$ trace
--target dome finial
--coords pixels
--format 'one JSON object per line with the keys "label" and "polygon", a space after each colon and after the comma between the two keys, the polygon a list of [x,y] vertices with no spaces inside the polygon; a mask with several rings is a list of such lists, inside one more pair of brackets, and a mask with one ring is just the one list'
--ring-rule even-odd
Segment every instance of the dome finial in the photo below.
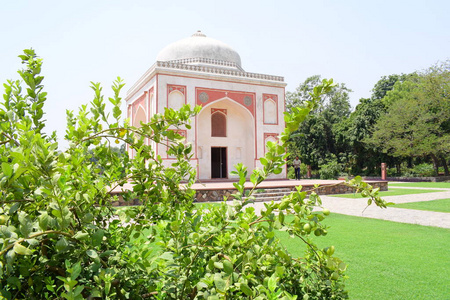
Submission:
{"label": "dome finial", "polygon": [[194,37],[205,37],[207,36],[200,31],[202,30],[196,30],[198,31],[191,36]]}

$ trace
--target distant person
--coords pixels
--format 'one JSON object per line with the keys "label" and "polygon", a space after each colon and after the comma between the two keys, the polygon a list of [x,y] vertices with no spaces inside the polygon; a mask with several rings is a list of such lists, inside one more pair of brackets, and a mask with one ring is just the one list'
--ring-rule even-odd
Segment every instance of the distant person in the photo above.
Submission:
{"label": "distant person", "polygon": [[301,161],[297,155],[293,162],[293,168],[294,166],[296,180],[300,180],[300,169]]}

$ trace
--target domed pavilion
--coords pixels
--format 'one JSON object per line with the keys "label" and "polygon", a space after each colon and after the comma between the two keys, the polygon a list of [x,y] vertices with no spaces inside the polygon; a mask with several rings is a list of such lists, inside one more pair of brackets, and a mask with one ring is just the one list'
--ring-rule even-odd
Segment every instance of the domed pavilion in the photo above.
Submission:
{"label": "domed pavilion", "polygon": [[[284,127],[283,114],[285,107],[285,84],[284,77],[246,72],[242,67],[240,55],[228,45],[220,41],[210,38],[199,31],[189,37],[170,44],[160,51],[155,62],[129,90],[126,99],[128,116],[134,126],[140,126],[141,122],[148,122],[154,113],[163,113],[165,108],[179,109],[183,104],[202,105],[202,110],[192,121],[191,130],[176,130],[186,138],[185,142],[193,145],[194,153],[191,163],[197,170],[198,180],[215,180],[234,179],[230,174],[235,164],[242,163],[248,167],[249,175],[253,168],[260,167],[259,157],[264,156],[266,149],[265,145],[269,141],[276,141]],[[160,155],[169,166],[175,159],[167,154],[165,143],[153,144],[156,154]],[[280,174],[274,175],[270,178],[286,178],[286,170]]]}

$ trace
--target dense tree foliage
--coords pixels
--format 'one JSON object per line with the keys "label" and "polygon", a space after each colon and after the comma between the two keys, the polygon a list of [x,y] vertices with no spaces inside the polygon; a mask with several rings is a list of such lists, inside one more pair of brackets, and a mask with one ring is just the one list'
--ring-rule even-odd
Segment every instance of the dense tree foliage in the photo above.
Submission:
{"label": "dense tree foliage", "polygon": [[[448,62],[422,73],[418,73],[384,76],[375,84],[370,98],[360,100],[354,111],[350,113],[350,107],[348,93],[352,92],[342,84],[333,88],[331,92],[322,99],[319,105],[299,128],[289,144],[288,149],[294,156],[299,155],[305,163],[319,170],[320,178],[334,178],[340,174],[365,175],[379,175],[382,161],[396,167],[399,174],[401,164],[406,163],[411,167],[413,162],[419,164],[431,157],[437,170],[439,162],[443,165],[447,175],[448,145],[448,136],[449,118],[444,116],[448,113]],[[303,102],[309,99],[309,92],[320,83],[320,76],[316,75],[309,78],[297,88],[294,93],[287,93],[287,108],[301,107]],[[405,130],[409,130],[415,137],[414,146],[406,142]],[[412,122],[417,126],[406,129]]]}
{"label": "dense tree foliage", "polygon": [[359,103],[351,114],[344,127],[342,134],[342,138],[347,140],[352,150],[353,163],[351,169],[351,174],[369,175],[380,174],[380,166],[382,162],[387,163],[390,165],[399,167],[403,159],[400,159],[383,152],[381,148],[372,144],[370,145],[364,142],[372,137],[373,129],[379,118],[386,113],[390,104],[383,100],[388,92],[392,90],[397,82],[401,83],[408,79],[416,76],[414,73],[412,74],[407,74],[383,76],[374,86],[371,97],[360,99]]}
{"label": "dense tree foliage", "polygon": [[[46,95],[43,91],[41,71],[42,60],[31,50],[26,50],[21,57],[26,69],[19,72],[26,87],[25,93],[18,81],[5,84],[6,91],[0,110],[0,203],[0,295],[7,299],[298,299],[340,299],[348,297],[343,284],[346,264],[333,255],[334,247],[319,248],[309,239],[309,235],[324,236],[328,229],[323,221],[330,212],[322,209],[319,196],[314,192],[309,195],[299,190],[284,197],[280,203],[267,203],[259,215],[252,206],[252,193],[270,173],[280,173],[284,165],[286,143],[311,110],[315,110],[322,94],[326,94],[334,88],[331,82],[326,80],[312,89],[309,102],[303,102],[302,107],[291,107],[291,114],[285,114],[286,130],[279,136],[279,143],[269,143],[267,154],[260,159],[263,167],[248,174],[245,166],[237,165],[235,173],[239,176],[233,202],[204,208],[193,204],[193,191],[190,187],[195,179],[195,171],[189,163],[193,146],[183,143],[183,137],[168,128],[189,128],[189,121],[201,108],[185,106],[178,111],[168,109],[137,128],[122,120],[120,91],[124,84],[119,78],[112,86],[114,95],[108,99],[113,106],[112,114],[107,113],[101,86],[93,82],[94,99],[89,106],[83,105],[77,114],[68,111],[66,138],[69,142],[69,148],[60,153],[54,136],[44,136],[43,109]],[[300,258],[292,257],[277,240],[276,231],[287,232],[305,246],[305,256]],[[166,168],[146,138],[156,142],[170,140],[168,153],[176,158],[176,162]],[[118,209],[112,207],[112,202],[118,199],[110,192],[128,182],[133,188],[122,192],[125,201],[139,199],[142,205]],[[379,206],[385,207],[386,203],[378,197],[378,192],[358,178],[346,183],[361,191]],[[137,154],[132,158],[122,155],[110,146],[115,140],[124,142]],[[251,190],[243,190],[247,176],[254,186]]]}
{"label": "dense tree foliage", "polygon": [[[318,105],[301,125],[289,144],[289,151],[294,154],[300,156],[303,162],[315,168],[337,158],[347,162],[347,155],[348,151],[346,143],[341,143],[338,139],[339,124],[346,119],[350,115],[351,109],[349,98],[349,92],[352,92],[344,84],[340,84],[333,87],[321,100]],[[320,75],[316,75],[306,79],[304,83],[300,84],[294,93],[287,93],[287,107],[288,111],[296,107],[302,107],[309,101],[311,96],[309,94],[321,81]]]}
{"label": "dense tree foliage", "polygon": [[431,157],[434,163],[437,175],[440,160],[445,168],[445,173],[448,174],[447,162],[450,152],[450,77],[450,64],[446,63],[431,68],[425,72],[421,73],[402,82],[397,82],[391,91],[386,94],[382,101],[386,108],[386,113],[379,117],[373,129],[373,135],[365,139],[367,144],[380,148],[385,152],[397,157]]}
{"label": "dense tree foliage", "polygon": [[402,82],[411,77],[413,77],[416,75],[413,73],[411,74],[405,74],[397,75],[399,74],[394,74],[387,76],[382,76],[382,78],[375,84],[373,89],[372,90],[372,94],[371,98],[372,100],[383,99],[389,91],[391,91],[396,83],[398,82]]}

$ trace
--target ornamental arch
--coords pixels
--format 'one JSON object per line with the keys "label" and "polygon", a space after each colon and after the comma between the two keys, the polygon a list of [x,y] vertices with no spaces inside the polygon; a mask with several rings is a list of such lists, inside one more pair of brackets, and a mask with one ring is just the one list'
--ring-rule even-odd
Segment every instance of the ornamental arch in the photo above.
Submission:
{"label": "ornamental arch", "polygon": [[[214,102],[204,107],[197,117],[197,144],[202,155],[198,163],[198,175],[199,179],[229,178],[229,174],[233,169],[234,165],[241,162],[250,167],[254,166],[255,152],[255,130],[254,119],[250,112],[235,101],[226,98]],[[213,130],[213,125],[226,126],[218,131]],[[222,172],[226,169],[226,175]]]}

